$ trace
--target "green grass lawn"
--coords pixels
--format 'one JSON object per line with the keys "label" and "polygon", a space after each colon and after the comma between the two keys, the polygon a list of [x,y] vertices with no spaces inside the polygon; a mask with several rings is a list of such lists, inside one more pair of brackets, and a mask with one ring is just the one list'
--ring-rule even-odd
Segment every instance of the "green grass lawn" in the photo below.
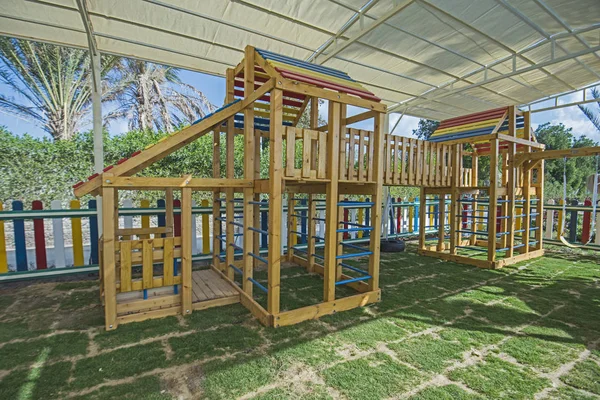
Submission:
{"label": "green grass lawn", "polygon": [[[58,283],[46,282],[0,287],[0,399],[37,399],[68,398],[95,399],[130,398],[168,399],[185,398],[227,399],[373,399],[396,398],[419,399],[526,399],[531,398],[600,399],[600,256],[579,251],[552,250],[544,257],[496,271],[484,270],[416,255],[410,247],[407,253],[382,255],[381,269],[382,303],[279,329],[264,328],[239,304],[192,313],[191,317],[173,317],[120,326],[115,332],[104,332],[97,283],[90,280]],[[318,302],[322,294],[321,277],[307,275],[301,267],[289,267],[282,270],[282,303],[287,309]]]}

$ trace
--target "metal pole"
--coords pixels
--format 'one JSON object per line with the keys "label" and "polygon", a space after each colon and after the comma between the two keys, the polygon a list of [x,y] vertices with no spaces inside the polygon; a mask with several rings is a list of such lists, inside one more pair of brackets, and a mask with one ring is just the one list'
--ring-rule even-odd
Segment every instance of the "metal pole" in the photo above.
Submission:
{"label": "metal pole", "polygon": [[[101,173],[104,167],[103,154],[103,134],[102,123],[101,92],[101,78],[100,74],[101,68],[101,54],[97,51],[96,53],[90,52],[90,56],[92,76],[91,84],[92,94],[93,128],[94,167],[95,173]],[[102,196],[96,196],[97,204],[98,226],[99,235],[102,235]]]}

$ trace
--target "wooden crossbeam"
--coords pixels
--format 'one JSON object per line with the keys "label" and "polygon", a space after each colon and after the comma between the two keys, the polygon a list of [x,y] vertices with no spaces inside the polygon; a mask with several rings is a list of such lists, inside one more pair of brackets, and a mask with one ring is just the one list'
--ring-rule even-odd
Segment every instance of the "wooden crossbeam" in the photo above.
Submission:
{"label": "wooden crossbeam", "polygon": [[[209,132],[217,125],[241,111],[271,90],[275,85],[275,80],[271,79],[249,96],[241,101],[230,106],[201,121],[182,130],[151,147],[137,155],[116,166],[110,170],[113,176],[129,176],[136,173],[150,165],[154,162],[168,155],[194,141],[203,135]],[[99,175],[80,186],[74,190],[75,196],[80,197],[96,190],[101,186],[102,180],[102,175]]]}

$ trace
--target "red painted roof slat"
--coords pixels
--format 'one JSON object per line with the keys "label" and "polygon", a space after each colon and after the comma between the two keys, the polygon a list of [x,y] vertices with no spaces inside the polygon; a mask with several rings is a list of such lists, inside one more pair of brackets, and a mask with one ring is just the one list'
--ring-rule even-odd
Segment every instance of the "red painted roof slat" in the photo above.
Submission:
{"label": "red painted roof slat", "polygon": [[317,78],[311,77],[281,69],[280,68],[276,68],[279,73],[284,77],[303,82],[315,85],[321,87],[335,90],[337,91],[355,95],[359,97],[379,102],[382,100],[370,92],[348,87],[330,82],[325,81]]}

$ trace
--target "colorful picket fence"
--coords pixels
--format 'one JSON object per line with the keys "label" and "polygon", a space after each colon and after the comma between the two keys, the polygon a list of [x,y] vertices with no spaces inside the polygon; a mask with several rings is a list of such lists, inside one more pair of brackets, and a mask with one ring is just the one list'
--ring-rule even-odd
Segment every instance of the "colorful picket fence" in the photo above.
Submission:
{"label": "colorful picket fence", "polygon": [[[83,208],[78,200],[72,200],[66,210],[60,201],[52,201],[49,208],[45,208],[41,201],[35,201],[27,208],[21,201],[14,201],[7,205],[0,203],[0,276],[37,271],[92,267],[96,267],[98,263],[98,225],[95,200],[90,200]],[[388,215],[384,215],[387,221],[387,229],[382,235],[391,238],[416,236],[419,232],[419,198],[402,200],[398,198],[392,202]],[[567,238],[571,243],[587,242],[591,235],[594,239],[589,248],[600,247],[600,214],[595,227],[591,226],[591,201],[587,200],[583,205],[573,201],[567,207]],[[124,199],[119,210],[120,224],[123,228],[165,226],[164,200],[158,200],[153,208],[148,200],[140,201],[139,206],[135,208],[132,200]],[[192,245],[194,260],[210,260],[212,251],[212,218],[213,209],[208,200],[203,200],[199,206],[194,203],[192,229],[195,234]],[[544,236],[547,242],[559,244],[557,231],[563,207],[550,201],[544,208]],[[369,224],[370,217],[368,209],[347,207],[344,211],[343,218],[347,223]],[[441,223],[438,219],[438,200],[426,204],[426,232],[436,233]],[[347,232],[344,240],[366,241],[371,240],[366,232]],[[174,227],[176,237],[181,228],[181,222],[177,210],[179,203],[175,200],[175,215]],[[299,232],[307,233],[306,218],[298,218],[295,222]],[[268,209],[261,210],[261,223],[266,230]],[[304,201],[295,207],[295,212],[306,213],[308,209]],[[287,247],[287,232],[282,232],[282,251]],[[324,225],[321,221],[316,227],[319,237],[324,233]],[[282,227],[287,227],[287,210],[285,206]],[[324,208],[317,207],[317,213],[324,213]],[[261,237],[261,245],[267,241],[267,237]]]}

